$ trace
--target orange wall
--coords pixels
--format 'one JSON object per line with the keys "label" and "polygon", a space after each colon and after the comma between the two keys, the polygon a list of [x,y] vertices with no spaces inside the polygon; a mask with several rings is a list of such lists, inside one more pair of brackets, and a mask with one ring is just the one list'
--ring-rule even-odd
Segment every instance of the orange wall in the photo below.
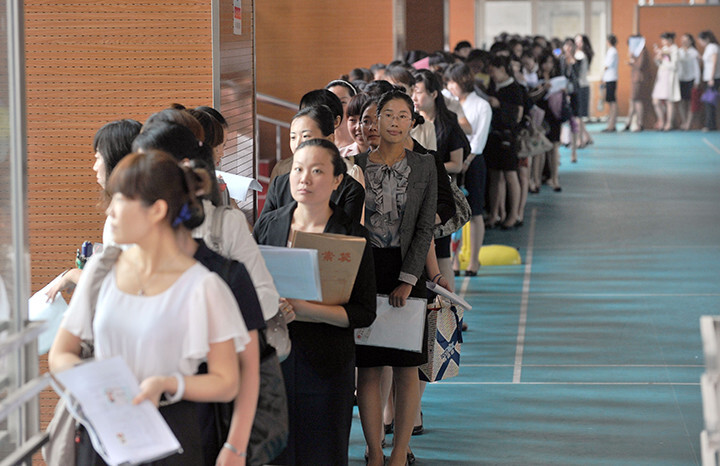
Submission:
{"label": "orange wall", "polygon": [[449,0],[449,45],[452,52],[457,43],[464,40],[468,41],[475,47],[475,0]]}
{"label": "orange wall", "polygon": [[[626,0],[612,0],[612,32],[618,36],[618,51],[620,59],[618,91],[619,115],[627,114],[630,91],[630,68],[627,64],[628,49],[627,44],[627,38],[636,31],[646,37],[648,50],[652,50],[652,44],[659,41],[659,34],[666,31],[673,31],[677,33],[678,37],[685,32],[691,32],[696,38],[698,32],[704,29],[711,29],[717,34],[720,30],[720,6],[703,5],[699,6],[677,5],[678,1],[664,0],[655,0],[655,6],[638,7],[636,3]],[[653,111],[648,107],[645,115],[651,115]],[[676,5],[657,5],[660,3],[673,3]],[[671,23],[667,20],[672,17]]]}
{"label": "orange wall", "polygon": [[367,67],[378,62],[388,63],[393,60],[393,2],[386,0],[369,0],[359,3],[341,2],[325,0],[274,0],[256,2],[256,41],[257,91],[296,103],[305,92],[325,86],[330,80],[335,79],[356,67]]}
{"label": "orange wall", "polygon": [[[717,35],[720,31],[720,6],[714,5],[692,6],[657,6],[651,7],[640,7],[638,13],[638,31],[647,38],[648,50],[652,50],[652,43],[660,43],[660,34],[667,31],[676,32],[676,43],[679,43],[680,36],[685,33],[691,33],[696,39],[699,32],[705,30],[711,30]],[[666,18],[680,18],[669,24]]]}

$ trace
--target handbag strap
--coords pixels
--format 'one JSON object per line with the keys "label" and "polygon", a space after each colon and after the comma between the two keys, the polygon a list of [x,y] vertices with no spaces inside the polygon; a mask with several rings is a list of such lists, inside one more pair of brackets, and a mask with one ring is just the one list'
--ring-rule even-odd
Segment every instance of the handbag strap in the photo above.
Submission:
{"label": "handbag strap", "polygon": [[94,320],[95,312],[101,286],[104,279],[112,269],[113,266],[122,252],[121,248],[117,246],[108,246],[103,249],[102,253],[94,256],[93,266],[85,268],[83,274],[89,275],[83,278],[88,285],[88,292],[87,297],[90,310],[91,331],[92,333],[92,324]]}
{"label": "handbag strap", "polygon": [[220,253],[222,246],[222,229],[225,213],[233,208],[229,205],[225,205],[221,206],[217,206],[214,211],[209,236],[210,248],[214,251]]}

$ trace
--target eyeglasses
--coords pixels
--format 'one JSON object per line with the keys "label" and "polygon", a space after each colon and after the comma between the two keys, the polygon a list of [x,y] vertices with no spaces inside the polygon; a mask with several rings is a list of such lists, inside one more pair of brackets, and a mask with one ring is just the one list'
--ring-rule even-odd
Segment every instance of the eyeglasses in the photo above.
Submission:
{"label": "eyeglasses", "polygon": [[406,122],[411,120],[411,119],[410,115],[403,113],[397,115],[389,113],[382,113],[384,114],[379,115],[385,119],[391,120],[395,120],[401,122]]}
{"label": "eyeglasses", "polygon": [[361,121],[361,125],[368,128],[373,126],[377,126],[377,122],[376,120],[364,119]]}

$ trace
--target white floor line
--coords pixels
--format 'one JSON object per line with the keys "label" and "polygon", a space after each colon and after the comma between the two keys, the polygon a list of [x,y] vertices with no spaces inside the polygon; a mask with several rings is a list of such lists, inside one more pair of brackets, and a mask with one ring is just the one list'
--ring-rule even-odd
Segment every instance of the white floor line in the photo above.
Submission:
{"label": "white floor line", "polygon": [[710,142],[707,138],[703,138],[703,142],[704,142],[717,153],[720,154],[720,148],[717,147]]}
{"label": "white floor line", "polygon": [[[523,367],[571,368],[595,368],[599,367],[620,368],[702,368],[706,366],[702,365],[683,365],[647,364],[524,364]],[[463,364],[463,367],[514,367],[514,364]]]}
{"label": "white floor line", "polygon": [[527,312],[529,296],[531,271],[532,271],[532,260],[535,229],[537,214],[537,208],[533,208],[531,214],[531,218],[528,241],[525,260],[525,269],[523,282],[522,295],[518,328],[514,370],[513,373],[513,383],[519,383],[521,378],[522,365],[527,317]]}
{"label": "white floor line", "polygon": [[469,385],[558,385],[589,386],[670,386],[700,386],[699,382],[564,382],[560,381],[556,382],[462,382],[441,381],[431,383],[432,386]]}
{"label": "white floor line", "polygon": [[[720,296],[720,293],[564,293],[542,292],[536,292],[532,295],[535,297],[616,297],[624,297],[716,297]],[[518,295],[515,293],[498,293],[488,292],[482,294],[487,297],[514,297]]]}
{"label": "white floor line", "polygon": [[463,281],[459,295],[460,297],[464,299],[466,295],[470,282],[470,277],[465,277]]}

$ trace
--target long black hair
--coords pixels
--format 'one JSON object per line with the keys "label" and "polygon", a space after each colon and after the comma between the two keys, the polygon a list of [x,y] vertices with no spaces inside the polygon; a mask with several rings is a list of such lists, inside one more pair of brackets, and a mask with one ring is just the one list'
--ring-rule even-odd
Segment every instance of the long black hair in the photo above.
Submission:
{"label": "long black hair", "polygon": [[435,118],[433,122],[436,129],[436,133],[444,132],[454,119],[457,123],[457,115],[449,110],[446,105],[444,97],[442,93],[443,88],[440,79],[437,74],[426,69],[416,71],[415,76],[416,83],[423,83],[428,94],[437,93],[434,99],[435,111]]}
{"label": "long black hair", "polygon": [[180,124],[161,122],[157,122],[143,126],[143,131],[135,139],[132,147],[135,152],[140,151],[159,150],[169,154],[179,161],[186,159],[193,160],[198,159],[205,163],[211,176],[211,186],[209,198],[214,205],[220,205],[221,201],[214,168],[214,162],[212,148],[197,139],[191,130]]}
{"label": "long black hair", "polygon": [[107,179],[115,167],[120,160],[132,151],[132,145],[133,141],[140,132],[142,125],[138,121],[130,119],[124,119],[108,123],[101,127],[95,134],[93,144],[93,149],[101,154],[105,167],[105,175]]}

